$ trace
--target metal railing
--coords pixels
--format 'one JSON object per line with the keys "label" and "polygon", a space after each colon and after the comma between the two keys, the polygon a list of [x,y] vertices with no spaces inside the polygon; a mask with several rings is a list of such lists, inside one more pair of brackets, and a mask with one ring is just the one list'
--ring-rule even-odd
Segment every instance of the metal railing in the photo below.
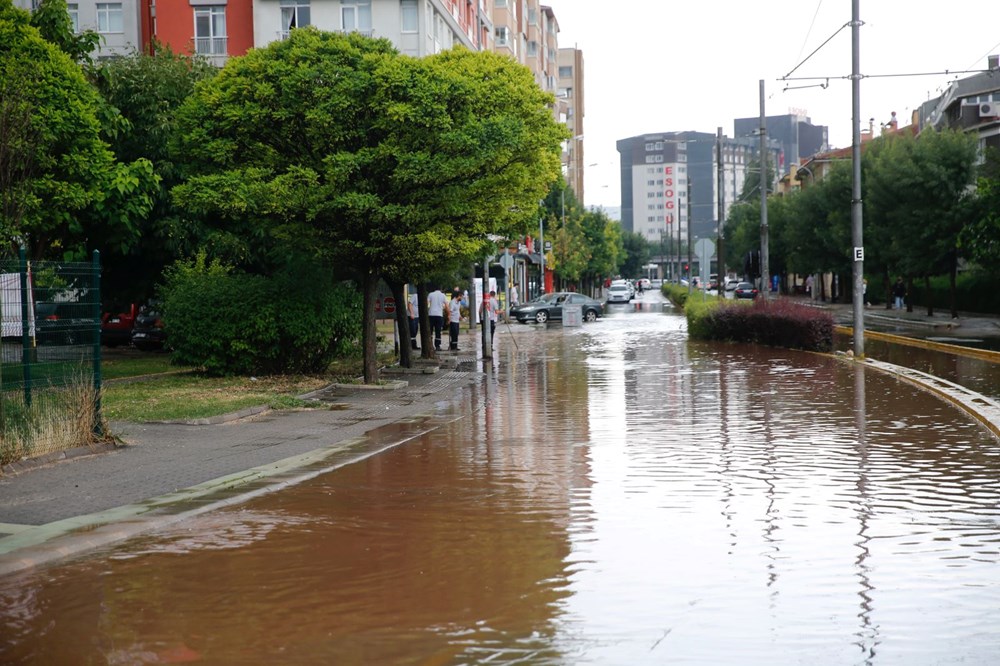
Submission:
{"label": "metal railing", "polygon": [[94,434],[103,435],[100,399],[101,389],[101,299],[99,254],[95,252],[92,262],[28,262],[22,249],[20,259],[0,262],[0,423],[0,463],[89,443]]}

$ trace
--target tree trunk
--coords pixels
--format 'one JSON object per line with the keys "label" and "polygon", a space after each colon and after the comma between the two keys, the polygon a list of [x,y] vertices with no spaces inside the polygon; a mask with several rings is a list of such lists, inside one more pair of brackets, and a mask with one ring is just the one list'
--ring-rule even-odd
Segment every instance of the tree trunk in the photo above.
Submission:
{"label": "tree trunk", "polygon": [[951,315],[951,319],[957,319],[959,316],[957,309],[957,269],[958,261],[957,254],[953,254],[951,261],[949,279],[949,295]]}
{"label": "tree trunk", "polygon": [[892,308],[893,301],[891,275],[887,266],[883,271],[883,279],[884,293],[886,296],[885,310],[891,310]]}
{"label": "tree trunk", "polygon": [[930,276],[925,274],[924,279],[925,293],[925,297],[927,300],[927,316],[929,317],[933,316],[933,300],[931,292],[930,281]]}
{"label": "tree trunk", "polygon": [[409,330],[409,321],[403,283],[391,282],[390,287],[391,291],[396,304],[395,313],[395,320],[397,331],[397,335],[399,342],[399,363],[402,368],[410,368],[413,366]]}
{"label": "tree trunk", "polygon": [[906,310],[909,314],[913,312],[913,286],[914,280],[912,275],[907,275],[907,285],[905,298],[906,302]]}
{"label": "tree trunk", "polygon": [[369,272],[364,275],[363,288],[363,331],[362,340],[363,362],[363,375],[364,383],[369,384],[375,383],[377,379],[377,334],[375,314],[375,305],[379,275]]}
{"label": "tree trunk", "polygon": [[427,282],[418,282],[417,289],[419,308],[419,326],[421,353],[421,359],[432,359],[436,358],[428,316],[427,302],[429,293]]}

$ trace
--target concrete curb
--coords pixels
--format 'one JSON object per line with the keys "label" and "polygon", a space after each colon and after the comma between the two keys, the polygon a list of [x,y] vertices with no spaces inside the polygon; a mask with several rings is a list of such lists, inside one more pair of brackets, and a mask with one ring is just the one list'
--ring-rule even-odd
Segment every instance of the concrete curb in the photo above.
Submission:
{"label": "concrete curb", "polygon": [[97,443],[91,445],[63,450],[49,453],[6,464],[0,470],[0,476],[15,475],[52,463],[86,456],[100,454],[116,450],[121,446],[115,443]]}
{"label": "concrete curb", "polygon": [[864,359],[858,360],[848,355],[840,353],[836,357],[846,359],[894,376],[917,387],[932,393],[958,407],[980,422],[996,437],[1000,440],[1000,403],[965,387],[920,371],[872,359]]}
{"label": "concrete curb", "polygon": [[[902,345],[944,352],[988,361],[1000,364],[1000,352],[938,342],[874,331],[864,330],[865,339],[879,340]],[[849,336],[853,336],[853,327],[841,326],[835,326],[836,332]]]}

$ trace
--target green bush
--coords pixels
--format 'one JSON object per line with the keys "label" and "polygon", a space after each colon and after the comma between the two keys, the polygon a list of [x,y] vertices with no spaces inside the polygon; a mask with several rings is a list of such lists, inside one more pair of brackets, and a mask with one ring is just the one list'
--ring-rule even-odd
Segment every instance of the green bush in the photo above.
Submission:
{"label": "green bush", "polygon": [[318,268],[299,265],[295,269],[267,277],[236,272],[218,263],[209,263],[201,256],[191,262],[180,262],[168,270],[161,294],[163,298],[163,319],[169,343],[174,350],[172,360],[178,364],[203,366],[208,373],[218,375],[280,374],[322,372],[337,355],[345,354],[360,338],[362,314],[360,293],[354,288],[335,283],[329,275]]}
{"label": "green bush", "polygon": [[[956,280],[956,304],[959,311],[989,314],[1000,314],[1000,292],[995,287],[995,279],[982,270],[959,273]],[[915,279],[911,299],[915,308],[926,308],[929,301],[936,310],[948,310],[950,306],[950,281],[948,276],[938,276],[930,280],[931,290],[927,292],[922,278]],[[872,287],[869,281],[869,292]]]}

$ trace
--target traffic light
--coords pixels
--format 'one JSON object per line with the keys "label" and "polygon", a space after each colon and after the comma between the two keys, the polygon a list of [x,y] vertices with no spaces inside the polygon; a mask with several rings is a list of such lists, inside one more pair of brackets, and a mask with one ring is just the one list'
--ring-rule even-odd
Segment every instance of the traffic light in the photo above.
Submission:
{"label": "traffic light", "polygon": [[686,262],[683,266],[683,270],[686,271],[690,270],[689,269],[689,266]]}

